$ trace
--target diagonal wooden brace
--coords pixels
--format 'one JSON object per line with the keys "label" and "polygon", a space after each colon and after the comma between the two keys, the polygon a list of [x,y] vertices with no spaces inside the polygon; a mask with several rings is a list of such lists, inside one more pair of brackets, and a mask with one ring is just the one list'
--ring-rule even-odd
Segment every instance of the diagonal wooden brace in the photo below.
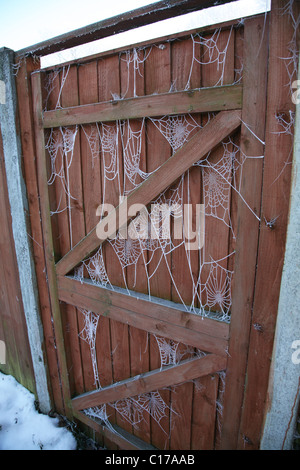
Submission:
{"label": "diagonal wooden brace", "polygon": [[112,233],[107,229],[105,238],[99,239],[97,235],[96,227],[69,252],[56,264],[56,271],[59,276],[65,275],[71,271],[77,264],[88,256],[117,230],[126,225],[131,218],[127,212],[127,208],[134,204],[142,204],[146,206],[157,196],[167,188],[196,162],[202,159],[228,136],[232,134],[241,124],[241,112],[237,110],[233,111],[223,111],[218,114],[203,128],[196,133],[188,142],[153,173],[124,200],[116,209],[116,212],[112,211],[97,225],[100,229],[106,226],[111,227],[110,220],[116,217],[117,224]]}

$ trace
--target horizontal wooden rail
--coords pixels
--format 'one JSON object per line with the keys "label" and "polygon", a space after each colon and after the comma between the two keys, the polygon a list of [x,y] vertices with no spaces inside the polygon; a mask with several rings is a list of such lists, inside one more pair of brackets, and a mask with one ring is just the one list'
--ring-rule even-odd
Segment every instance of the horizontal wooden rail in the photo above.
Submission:
{"label": "horizontal wooden rail", "polygon": [[80,410],[113,402],[131,397],[137,396],[167,387],[186,382],[193,379],[203,377],[216,372],[226,369],[227,359],[213,354],[200,358],[188,359],[177,365],[173,365],[167,366],[162,369],[153,370],[111,385],[99,390],[88,392],[72,399],[72,405],[75,410]]}
{"label": "horizontal wooden rail", "polygon": [[[194,164],[199,160],[205,158],[208,152],[212,150],[224,140],[227,136],[232,134],[241,124],[241,113],[238,109],[234,111],[223,111],[217,114],[205,127],[201,129],[179,150],[154,172],[139,186],[117,207],[116,212],[112,211],[83,239],[56,264],[56,270],[58,275],[64,275],[70,272],[71,270],[118,230],[126,225],[131,218],[127,212],[127,208],[135,204],[148,204]],[[116,216],[117,222],[112,231],[104,229],[111,226],[110,222],[115,220]],[[98,234],[105,231],[105,237],[99,238]]]}
{"label": "horizontal wooden rail", "polygon": [[43,117],[43,127],[48,128],[80,124],[85,124],[99,122],[105,122],[126,119],[134,119],[146,117],[152,117],[164,115],[174,115],[190,113],[200,113],[239,109],[241,108],[242,100],[242,85],[228,85],[226,86],[206,88],[194,90],[166,93],[125,99],[115,100],[54,110],[44,112]]}
{"label": "horizontal wooden rail", "polygon": [[79,411],[73,410],[73,414],[74,418],[75,418],[91,428],[119,446],[123,450],[157,450],[155,447],[143,441],[137,437],[124,430],[115,424],[111,425],[108,427],[101,422],[100,419],[95,418],[91,418]]}
{"label": "horizontal wooden rail", "polygon": [[134,296],[93,285],[87,281],[79,281],[66,277],[58,277],[58,294],[60,300],[72,305],[90,310],[98,314],[155,334],[178,341],[205,351],[215,353],[225,357],[228,346],[229,327],[227,323],[193,314],[180,309],[177,304],[170,302],[152,299],[148,300],[146,295],[136,294]]}
{"label": "horizontal wooden rail", "polygon": [[84,44],[143,26],[155,23],[156,22],[188,13],[215,6],[217,4],[229,3],[234,0],[199,0],[165,0],[142,7],[92,24],[39,43],[18,51],[18,55],[21,56],[32,54],[40,56],[44,56],[53,53]]}

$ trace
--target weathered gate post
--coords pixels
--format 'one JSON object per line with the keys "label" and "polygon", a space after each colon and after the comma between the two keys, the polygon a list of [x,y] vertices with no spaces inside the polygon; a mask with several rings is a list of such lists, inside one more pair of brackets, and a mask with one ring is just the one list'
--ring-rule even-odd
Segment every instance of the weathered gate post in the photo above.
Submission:
{"label": "weathered gate post", "polygon": [[37,397],[41,411],[48,412],[51,406],[49,397],[45,365],[42,348],[43,338],[42,325],[40,319],[38,297],[36,283],[36,277],[29,238],[28,234],[30,230],[27,225],[26,216],[28,206],[25,183],[23,179],[21,163],[21,145],[18,128],[17,107],[17,97],[14,73],[13,75],[14,52],[6,48],[0,48],[0,118],[7,183],[12,222],[12,228],[23,304],[31,353],[36,385]]}

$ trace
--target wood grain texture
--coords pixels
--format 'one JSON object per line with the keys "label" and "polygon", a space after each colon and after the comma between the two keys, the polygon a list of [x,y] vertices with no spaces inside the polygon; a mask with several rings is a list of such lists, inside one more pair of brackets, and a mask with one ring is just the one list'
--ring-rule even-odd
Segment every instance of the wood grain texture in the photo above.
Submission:
{"label": "wood grain texture", "polygon": [[[254,290],[256,270],[256,258],[258,246],[259,223],[261,204],[261,189],[263,170],[263,158],[248,161],[244,166],[241,193],[257,216],[252,215],[240,197],[237,201],[237,237],[235,249],[234,272],[232,291],[232,304],[230,330],[229,355],[224,398],[223,427],[222,426],[221,449],[235,449],[237,445],[240,419],[244,392],[248,350],[249,334],[251,322],[253,294]],[[241,131],[241,150],[247,156],[259,156],[264,154],[263,144],[257,139],[264,141],[265,135],[266,90],[268,46],[268,29],[264,27],[264,18],[252,18],[245,21],[244,71],[243,80],[244,86],[242,119],[243,123]]]}
{"label": "wood grain texture", "polygon": [[95,286],[87,282],[81,282],[65,277],[59,277],[58,280],[60,300],[79,307],[88,309],[105,317],[131,325],[146,331],[166,337],[171,337],[186,344],[197,347],[205,351],[215,352],[220,355],[226,356],[228,324],[202,317],[182,311],[162,303],[157,303],[137,297],[135,298],[126,294],[113,291]]}
{"label": "wood grain texture", "polygon": [[[268,398],[267,393],[274,339],[281,279],[284,257],[289,208],[289,199],[291,183],[291,165],[286,162],[291,162],[293,143],[293,135],[277,132],[284,131],[276,120],[276,116],[283,114],[285,120],[289,121],[289,112],[295,112],[295,106],[291,98],[291,91],[288,85],[290,80],[286,66],[286,61],[280,58],[290,57],[290,46],[294,32],[291,17],[287,14],[282,14],[287,2],[280,0],[273,0],[270,18],[268,79],[267,92],[266,128],[266,139],[264,170],[262,185],[262,221],[257,262],[257,270],[250,335],[247,374],[247,381],[238,442],[238,449],[255,450],[259,448],[265,413],[268,405]],[[293,2],[293,13],[295,18],[299,17],[300,11],[300,2]],[[278,217],[272,230],[265,222]],[[299,45],[299,29],[297,32]]]}
{"label": "wood grain texture", "polygon": [[39,72],[31,75],[33,105],[34,109],[34,122],[35,138],[37,158],[37,170],[41,208],[41,215],[43,222],[43,230],[45,257],[46,262],[48,282],[50,293],[52,315],[56,341],[56,347],[60,370],[61,387],[64,401],[64,410],[66,415],[71,419],[72,415],[70,404],[70,388],[64,342],[63,332],[57,290],[56,276],[54,260],[53,242],[50,215],[50,208],[48,190],[48,184],[45,148],[44,132],[41,123],[42,102],[41,85],[41,76]]}
{"label": "wood grain texture", "polygon": [[217,111],[240,109],[242,101],[242,85],[229,85],[227,86],[213,87],[177,92],[160,93],[148,96],[128,98],[84,105],[69,107],[65,106],[61,109],[46,111],[43,114],[43,124],[45,128],[50,128],[80,124],[89,124],[97,122],[107,122],[126,119],[137,119],[145,117],[152,117],[164,115],[174,115],[192,113],[219,112]]}

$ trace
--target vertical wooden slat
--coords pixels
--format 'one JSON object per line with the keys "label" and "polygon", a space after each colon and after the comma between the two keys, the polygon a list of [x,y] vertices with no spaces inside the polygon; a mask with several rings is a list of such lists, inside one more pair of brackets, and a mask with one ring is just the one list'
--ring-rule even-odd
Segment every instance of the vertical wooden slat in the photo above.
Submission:
{"label": "vertical wooden slat", "polygon": [[[68,198],[61,179],[57,177],[53,178],[50,152],[47,149],[46,154],[47,177],[48,185],[49,203],[51,211],[51,224],[53,247],[55,258],[59,258],[70,250],[70,233],[68,208]],[[41,78],[43,98],[47,98],[46,104],[51,110],[61,105],[61,92],[63,87],[63,83],[68,75],[68,68],[64,68],[52,73],[48,77],[42,74]],[[60,303],[60,307],[62,327],[64,332],[64,344],[66,351],[66,356],[68,371],[72,370],[72,366],[73,360],[72,355],[76,354],[76,348],[74,352],[71,347],[72,338],[69,333],[70,329],[69,323],[73,321],[75,308],[64,303]],[[72,395],[78,388],[78,394],[82,388],[82,368],[77,367],[74,372],[69,375],[70,394]],[[65,172],[63,150],[59,149],[57,157],[54,163],[54,170],[60,174],[62,167]],[[54,129],[54,138],[61,146],[62,142],[61,129]],[[50,83],[50,95],[46,90]],[[47,139],[50,135],[48,132],[46,141],[48,143]]]}
{"label": "vertical wooden slat", "polygon": [[[132,50],[120,55],[120,83],[121,95],[125,97],[144,96],[144,88],[145,66],[144,61],[147,56],[149,51],[146,49],[140,51]],[[130,371],[132,377],[136,375],[149,371],[149,342],[148,333],[142,330],[129,326],[129,333],[130,361]],[[146,294],[148,289],[145,267],[145,260],[141,255],[135,264],[127,266],[126,271],[127,287],[132,290]],[[150,423],[149,414],[144,411],[142,420],[137,426],[133,428],[133,434],[146,442],[150,442]],[[139,168],[146,173],[146,141],[145,124],[141,134],[141,146],[140,163]],[[142,120],[130,120],[129,124],[125,124],[124,143],[126,145],[127,132],[129,125],[133,132],[139,132],[142,125]],[[131,191],[134,187],[124,172],[124,185],[127,191]],[[123,151],[123,160],[124,162],[125,156]],[[132,148],[137,145],[134,142]],[[137,179],[136,183],[141,182]]]}
{"label": "vertical wooden slat", "polygon": [[[264,413],[268,404],[267,397],[267,391],[276,321],[282,269],[283,265],[288,214],[291,176],[291,164],[293,141],[293,136],[284,133],[284,129],[277,123],[276,116],[283,114],[284,119],[289,123],[290,117],[289,112],[295,112],[295,106],[293,102],[289,85],[290,79],[287,72],[286,66],[291,56],[291,42],[293,38],[294,30],[291,18],[289,14],[284,13],[287,2],[283,0],[273,0],[272,5],[270,23],[270,43],[267,99],[266,141],[263,185],[262,190],[262,218],[257,265],[257,271],[249,347],[246,390],[241,423],[238,445],[240,449],[258,449],[260,442]],[[299,18],[300,10],[300,2],[293,2],[292,10],[295,18]],[[273,229],[265,224],[276,217]]]}
{"label": "vertical wooden slat", "polygon": [[[229,240],[232,235],[232,231],[230,227],[230,200],[232,195],[232,191],[230,187],[230,175],[225,175],[229,180],[225,183],[224,198],[228,198],[223,201],[220,194],[215,196],[220,198],[216,207],[210,207],[209,201],[211,189],[206,187],[206,194],[202,196],[205,207],[205,243],[202,252],[202,262],[210,262],[212,259],[216,261],[220,260],[219,265],[226,269],[230,269],[228,265],[231,261],[231,257],[227,258],[231,251],[229,251]],[[205,40],[211,39],[212,43],[203,41],[200,49],[202,86],[214,86],[218,84],[228,85],[234,83],[235,32],[233,28],[225,30],[216,30],[211,34],[204,36]],[[216,430],[216,436],[218,436],[220,425],[220,416],[217,412],[217,403],[218,389],[220,385],[218,376],[214,376],[215,381],[208,377],[205,384],[208,388],[206,392],[211,394],[211,401],[208,410],[212,414],[214,409],[216,422],[211,422],[209,427],[207,422],[203,423],[196,413],[195,416],[196,423],[198,419],[206,431],[204,435],[202,430],[197,428],[200,441],[198,445],[206,447],[211,444],[211,437],[213,434],[213,425]],[[212,166],[216,165],[216,170],[221,171],[218,165],[222,158],[224,151],[222,145],[209,155],[209,161]],[[203,266],[201,273],[201,279],[202,283],[207,282],[210,274],[210,265]],[[210,174],[215,175],[214,170],[204,168],[202,174],[202,184],[205,179],[206,185]],[[205,125],[210,116],[203,116],[202,123]],[[201,301],[205,304],[207,300],[203,292]],[[196,392],[195,397],[201,400],[204,397]],[[219,270],[220,282],[225,280]],[[220,306],[216,305],[213,309],[220,310]],[[208,48],[215,44],[213,51]]]}
{"label": "vertical wooden slat", "polygon": [[[149,94],[169,91],[171,83],[170,43],[165,43],[158,47],[153,47],[151,52],[145,64],[145,94]],[[160,133],[153,123],[148,122],[146,131],[147,133],[147,172],[153,171],[160,165],[170,157],[170,147],[167,141]],[[166,265],[166,261],[170,264],[170,255],[166,260],[163,258],[158,269],[151,279],[150,282],[151,295],[168,299],[170,299],[171,291],[171,286],[169,273]],[[169,414],[168,411],[166,417],[161,420],[159,425],[151,418],[151,434],[152,444],[156,447],[163,449],[169,449]],[[160,367],[160,355],[155,339],[151,334],[150,339],[150,368],[155,369]],[[149,275],[153,274],[162,254],[159,249],[153,256],[148,271]],[[160,391],[161,395],[164,401],[169,405],[170,396],[170,392],[166,391]]]}
{"label": "vertical wooden slat", "polygon": [[[193,282],[197,281],[199,269],[199,251],[187,251],[184,244],[175,249],[171,255],[171,266],[173,282],[171,296],[173,301],[181,303],[182,301],[188,305],[192,303],[193,286]],[[189,449],[191,444],[192,424],[191,420],[192,416],[193,402],[193,383],[190,382],[177,386],[171,394],[172,400],[172,407],[178,414],[172,413],[172,419],[170,435],[171,449]],[[192,38],[181,41],[176,41],[171,44],[172,63],[171,67],[172,77],[172,82],[177,90],[183,90],[189,81],[189,88],[199,88],[201,84],[200,64],[195,60],[200,58],[200,52],[199,48],[193,48]],[[195,214],[195,204],[201,204],[201,175],[199,166],[188,170],[184,176],[183,181],[183,204],[192,204],[193,211],[192,214]],[[178,349],[178,353],[184,354],[187,345],[179,344]],[[173,240],[174,245],[180,244],[183,240]],[[196,115],[192,117],[199,122],[200,118]],[[192,72],[190,73],[192,62],[193,64]],[[187,120],[193,121],[187,117]]]}
{"label": "vertical wooden slat", "polygon": [[[92,134],[95,129],[95,126],[81,126],[78,130],[80,137],[81,174],[77,174],[82,181],[82,207],[84,218],[84,222],[80,216],[83,231],[87,234],[97,223],[96,211],[101,199],[100,154],[94,155],[87,137]],[[98,83],[97,62],[95,61],[78,67],[78,104],[82,105],[98,101]],[[105,325],[109,326],[107,321],[99,319],[96,335],[96,349],[94,352],[96,358],[100,383],[103,386],[102,376],[104,359],[107,355],[107,346],[110,353],[110,343],[109,328],[105,331]],[[92,362],[92,352],[88,343],[82,340],[80,340],[80,347],[85,390],[92,390],[99,385],[95,383],[95,373]],[[82,314],[78,312],[78,321],[79,333],[84,329],[84,318]],[[96,440],[102,445],[109,445],[111,444],[104,444],[104,438],[100,433]],[[99,140],[96,136],[96,148],[99,152]]]}
{"label": "vertical wooden slat", "polygon": [[[226,373],[226,380],[224,397],[223,424],[221,439],[221,449],[236,449],[237,443],[244,390],[253,295],[255,279],[259,226],[259,221],[248,209],[242,199],[238,197],[237,206],[237,235],[232,294],[232,302],[228,367]],[[248,126],[242,125],[241,136],[241,151],[249,157],[263,155],[264,149],[262,144],[248,129],[249,127],[259,139],[264,140],[266,98],[266,92],[268,41],[268,28],[264,28],[264,18],[259,17],[245,20],[244,53],[244,73],[243,80],[244,86],[242,120]],[[241,193],[254,212],[260,218],[261,191],[263,164],[263,159],[247,160],[244,165]]]}
{"label": "vertical wooden slat", "polygon": [[[85,236],[83,206],[80,146],[80,131],[74,127],[70,127],[70,131],[76,133],[73,149],[66,155],[69,160],[72,154],[72,163],[69,169],[65,161],[66,183],[68,186],[69,195],[67,195],[67,209],[65,212],[65,221],[68,225],[68,231],[60,234],[61,242],[66,237],[65,243],[67,247],[68,251]],[[70,358],[69,371],[70,381],[72,377],[74,393],[82,393],[79,391],[84,390],[84,362],[82,363],[80,347],[80,341],[78,336],[83,326],[82,315],[79,311],[70,305],[66,305],[64,314],[65,339],[68,343],[68,358]],[[62,107],[79,105],[77,66],[72,66],[68,69],[68,73],[60,92],[61,104]],[[59,190],[63,191],[62,186]]]}
{"label": "vertical wooden slat", "polygon": [[[114,382],[121,380],[130,376],[130,364],[129,345],[128,326],[114,320],[110,320],[111,352],[111,359],[113,379]],[[105,101],[112,99],[114,95],[120,96],[120,80],[119,57],[116,55],[107,58],[98,62],[98,77],[99,101]],[[119,197],[122,192],[122,179],[123,175],[121,146],[120,135],[118,141],[119,146],[117,158],[118,160],[119,173],[117,177],[111,181],[108,180],[104,181],[103,164],[104,159],[108,162],[111,156],[106,152],[102,152],[102,187],[104,193],[104,183],[105,185],[105,194],[103,196],[103,202],[111,204],[116,208],[119,203]],[[120,268],[120,264],[112,246],[108,242],[103,245],[103,250],[108,277],[112,285],[125,287],[122,270]],[[123,420],[119,413],[116,413],[116,422],[125,429],[131,431],[131,428],[127,422]]]}
{"label": "vertical wooden slat", "polygon": [[38,181],[40,198],[44,245],[47,273],[50,294],[53,323],[55,334],[56,347],[58,358],[61,384],[64,402],[64,408],[66,416],[72,418],[72,413],[70,405],[70,390],[64,344],[62,325],[57,290],[56,275],[54,261],[53,243],[52,236],[50,214],[50,209],[48,193],[47,172],[44,133],[42,126],[42,106],[41,77],[40,72],[32,74],[32,89],[34,113],[34,124],[36,148]]}
{"label": "vertical wooden slat", "polygon": [[[96,211],[102,200],[101,165],[100,142],[97,132],[96,127],[86,126],[80,129],[80,136],[82,168],[82,179],[84,204],[85,230],[87,234],[97,223],[99,219],[96,215]],[[96,355],[100,385],[105,386],[112,383],[111,346],[110,331],[110,323],[107,318],[101,317],[99,321],[96,336]],[[79,101],[81,105],[98,102],[98,65],[96,61],[83,65],[78,68]],[[86,386],[90,389],[95,388],[93,370],[91,360],[91,354],[89,346],[82,341],[81,344],[81,350],[83,365],[85,372],[85,380]],[[91,133],[96,134],[96,150],[98,154],[93,154],[87,136],[91,136]],[[104,445],[112,448],[113,444],[104,441]],[[110,408],[108,413],[110,417],[115,414]],[[83,323],[79,320],[80,327],[83,328]]]}
{"label": "vertical wooden slat", "polygon": [[217,426],[216,419],[216,406],[218,387],[218,374],[208,376],[199,379],[195,381],[194,389],[191,430],[191,450],[210,450],[214,449],[215,433],[215,426]]}
{"label": "vertical wooden slat", "polygon": [[[93,130],[93,126],[85,126],[85,128],[81,127],[78,131],[80,135],[80,154],[82,166],[82,170],[78,177],[82,182],[82,205],[84,220],[80,216],[82,227],[87,234],[97,223],[96,211],[101,199],[100,155],[93,155],[90,146],[87,136],[91,134]],[[96,61],[83,65],[78,68],[78,96],[79,104],[82,105],[98,101],[98,89],[97,62]],[[81,340],[80,344],[85,390],[87,391],[95,389],[94,376],[90,347],[87,342]],[[84,326],[84,319],[83,315],[79,313],[78,320],[79,332],[83,330]],[[101,343],[96,338],[96,346],[97,356],[100,352],[98,346],[101,348]],[[99,142],[96,137],[96,145],[99,151]],[[100,330],[98,327],[97,334]]]}

